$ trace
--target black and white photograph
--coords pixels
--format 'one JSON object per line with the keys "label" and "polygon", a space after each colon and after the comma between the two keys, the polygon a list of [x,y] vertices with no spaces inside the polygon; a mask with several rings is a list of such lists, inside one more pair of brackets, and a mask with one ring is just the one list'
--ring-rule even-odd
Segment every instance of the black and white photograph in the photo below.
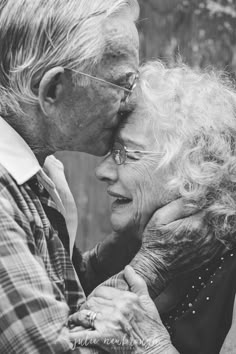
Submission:
{"label": "black and white photograph", "polygon": [[0,0],[0,354],[236,354],[236,0]]}

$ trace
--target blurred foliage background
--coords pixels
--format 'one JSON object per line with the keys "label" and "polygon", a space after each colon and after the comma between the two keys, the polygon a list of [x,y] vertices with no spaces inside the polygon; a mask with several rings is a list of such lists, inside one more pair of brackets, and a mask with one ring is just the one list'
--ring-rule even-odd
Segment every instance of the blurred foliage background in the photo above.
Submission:
{"label": "blurred foliage background", "polygon": [[[214,66],[221,70],[225,70],[235,77],[236,73],[236,0],[139,0],[141,14],[137,24],[140,35],[140,56],[141,62],[155,58],[159,58],[171,65],[178,61],[180,54],[185,63],[193,67],[203,67]],[[84,154],[64,152],[56,155],[64,163],[66,175],[77,205],[79,223],[76,241],[81,250],[89,249],[111,231],[109,220],[109,203],[104,184],[97,181],[94,174],[95,168],[99,161],[98,158]]]}

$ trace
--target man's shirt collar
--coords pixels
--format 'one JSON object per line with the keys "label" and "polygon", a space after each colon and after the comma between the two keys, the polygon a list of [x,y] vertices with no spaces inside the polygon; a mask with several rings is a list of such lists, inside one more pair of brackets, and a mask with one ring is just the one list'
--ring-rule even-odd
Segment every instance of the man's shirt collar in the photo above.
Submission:
{"label": "man's shirt collar", "polygon": [[[19,186],[30,180],[33,176],[37,174],[37,178],[42,185],[48,192],[56,204],[56,208],[65,216],[65,210],[60,197],[56,189],[54,182],[49,178],[41,167],[33,152],[28,145],[24,140],[4,119],[0,117],[0,162],[3,166],[13,178]],[[47,159],[51,160],[50,157]]]}
{"label": "man's shirt collar", "polygon": [[42,169],[38,162],[34,154],[30,148],[24,140],[4,119],[0,117],[0,162],[3,166],[16,181],[19,186],[26,182],[37,173]]}
{"label": "man's shirt collar", "polygon": [[56,189],[54,182],[46,175],[44,171],[41,167],[33,152],[24,140],[4,119],[0,117],[0,162],[2,165],[14,179],[19,186],[30,180],[33,176],[37,174],[37,178],[42,185],[48,192],[56,204],[55,205],[58,210],[65,216],[65,210],[60,197]]}
{"label": "man's shirt collar", "polygon": [[55,204],[54,207],[65,217],[70,237],[70,254],[72,255],[76,234],[78,220],[77,219],[77,211],[75,203],[64,175],[64,169],[62,163],[53,156],[48,156],[42,169],[33,152],[24,140],[4,119],[0,117],[0,163],[8,172],[11,175],[18,185],[24,184],[37,174],[37,178],[39,182],[48,192]]}

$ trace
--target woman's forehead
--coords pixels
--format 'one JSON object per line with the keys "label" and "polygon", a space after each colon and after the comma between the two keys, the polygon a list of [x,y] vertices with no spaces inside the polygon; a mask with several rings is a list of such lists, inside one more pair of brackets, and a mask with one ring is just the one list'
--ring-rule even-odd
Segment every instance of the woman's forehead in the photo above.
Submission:
{"label": "woman's forehead", "polygon": [[135,148],[143,149],[152,147],[155,142],[155,137],[153,129],[153,125],[139,112],[134,111],[122,126],[119,131],[117,137],[121,140],[126,144],[130,146],[135,145]]}

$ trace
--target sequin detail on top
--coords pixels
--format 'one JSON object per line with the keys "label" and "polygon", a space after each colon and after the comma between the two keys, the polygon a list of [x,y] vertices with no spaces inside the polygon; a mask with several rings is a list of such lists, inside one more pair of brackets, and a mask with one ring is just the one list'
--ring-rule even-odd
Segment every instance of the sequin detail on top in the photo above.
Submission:
{"label": "sequin detail on top", "polygon": [[[186,312],[191,312],[192,316],[195,316],[197,312],[195,305],[198,300],[198,296],[202,289],[205,289],[207,285],[211,287],[214,283],[214,278],[217,274],[223,270],[225,260],[236,255],[236,250],[232,251],[232,250],[222,256],[217,260],[213,262],[202,267],[199,271],[195,273],[192,283],[189,287],[187,292],[177,306],[172,310],[168,313],[163,316],[163,323],[169,332],[172,337],[173,331],[172,326],[174,322],[184,316]],[[207,295],[204,300],[209,303],[211,301],[211,297]]]}

